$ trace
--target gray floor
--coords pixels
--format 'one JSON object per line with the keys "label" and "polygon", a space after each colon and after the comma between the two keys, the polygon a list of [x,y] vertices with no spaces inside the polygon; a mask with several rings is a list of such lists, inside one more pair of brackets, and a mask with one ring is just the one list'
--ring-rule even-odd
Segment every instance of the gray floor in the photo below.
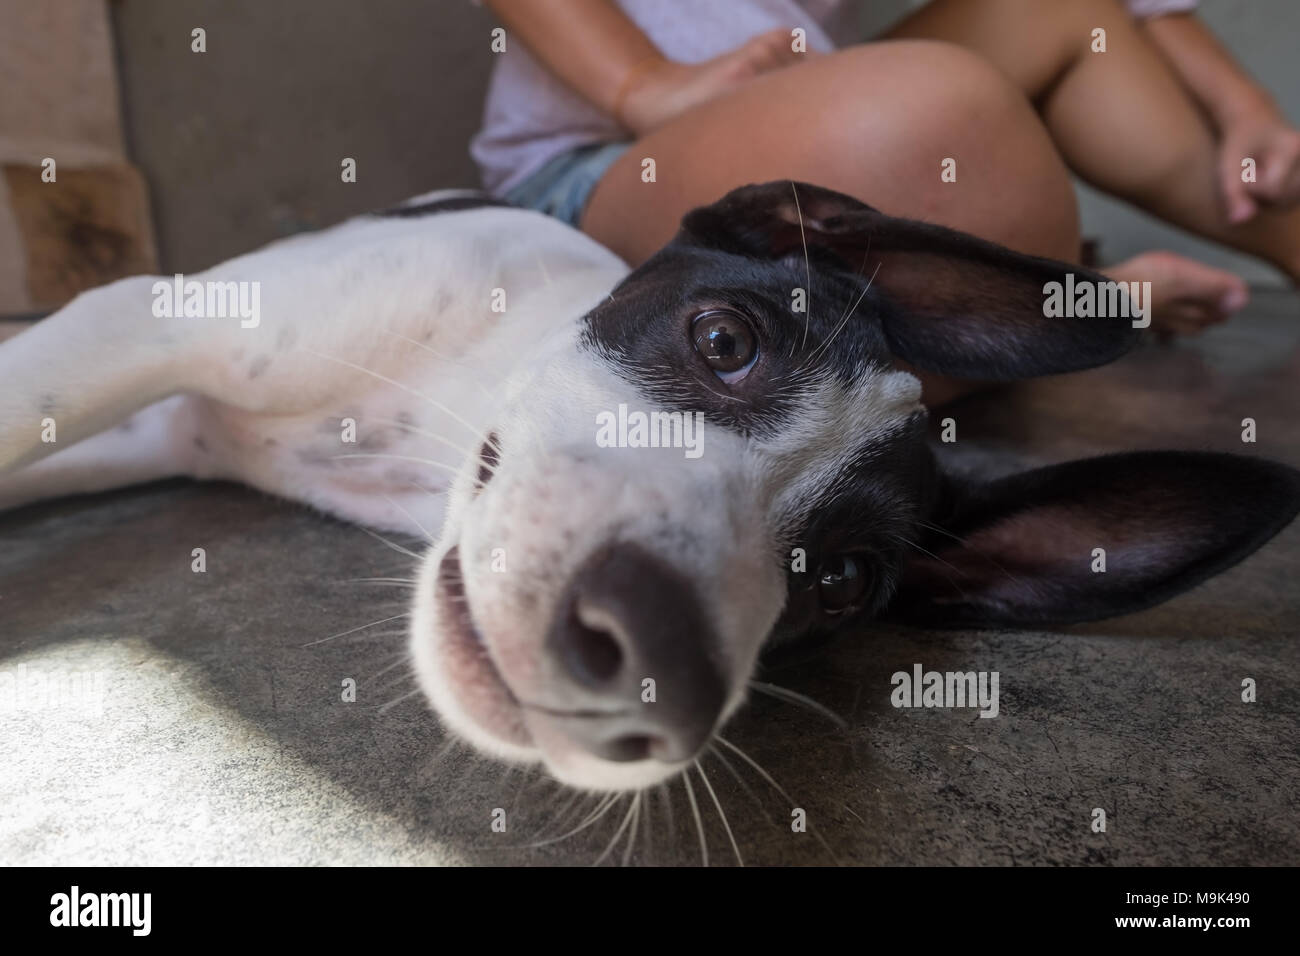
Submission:
{"label": "gray floor", "polygon": [[[404,572],[407,560],[358,530],[235,486],[175,482],[0,515],[0,863],[590,863],[600,857],[626,814],[625,802],[567,841],[526,847],[582,823],[591,798],[576,802],[532,772],[504,770],[445,745],[437,723],[410,689],[397,634],[363,632],[308,646],[309,642],[397,613],[397,594],[348,579]],[[847,718],[848,730],[776,700],[756,699],[726,732],[789,793],[789,800],[728,751],[734,774],[712,756],[704,764],[746,863],[1180,864],[1300,863],[1298,679],[1300,527],[1292,527],[1240,567],[1158,610],[1058,633],[941,633],[878,628],[768,679],[817,699]],[[1300,301],[1274,294],[1259,298],[1248,315],[1196,343],[1146,348],[1113,367],[982,396],[956,408],[961,465],[995,470],[1131,447],[1181,447],[1244,451],[1300,463]],[[894,710],[889,675],[917,663],[938,670],[998,670],[1002,716],[982,721],[969,711]],[[677,783],[668,804],[657,794],[641,814],[632,862],[698,862],[700,850],[685,790]],[[735,862],[711,799],[696,777],[711,863]],[[1247,416],[1258,421],[1259,444],[1242,446],[1239,423]],[[790,832],[791,806],[806,809],[812,832]],[[1258,702],[1242,704],[1239,685],[1248,676],[1258,684]],[[340,701],[341,681],[361,681],[357,703]],[[207,549],[207,573],[190,571],[192,548]],[[50,698],[42,680],[81,681]],[[491,832],[493,809],[506,809],[507,833]],[[1106,810],[1106,833],[1090,829],[1097,807]],[[607,862],[622,860],[627,830]]]}

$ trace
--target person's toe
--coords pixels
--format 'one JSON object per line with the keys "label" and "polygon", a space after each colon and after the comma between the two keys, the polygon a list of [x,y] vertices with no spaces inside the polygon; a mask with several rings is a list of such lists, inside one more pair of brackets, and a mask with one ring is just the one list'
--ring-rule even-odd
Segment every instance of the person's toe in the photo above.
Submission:
{"label": "person's toe", "polygon": [[1138,255],[1109,269],[1109,274],[1119,280],[1151,282],[1150,302],[1153,328],[1176,334],[1196,334],[1210,325],[1223,321],[1242,309],[1249,300],[1249,289],[1244,281],[1232,273],[1171,252],[1157,251]]}

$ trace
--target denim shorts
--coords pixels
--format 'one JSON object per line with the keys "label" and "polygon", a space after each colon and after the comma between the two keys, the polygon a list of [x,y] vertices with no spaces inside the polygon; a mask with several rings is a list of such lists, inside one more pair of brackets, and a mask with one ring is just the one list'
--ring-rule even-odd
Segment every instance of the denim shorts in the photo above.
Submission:
{"label": "denim shorts", "polygon": [[556,156],[502,197],[514,204],[551,215],[575,227],[579,225],[582,213],[593,190],[608,168],[631,145],[626,142],[588,144]]}

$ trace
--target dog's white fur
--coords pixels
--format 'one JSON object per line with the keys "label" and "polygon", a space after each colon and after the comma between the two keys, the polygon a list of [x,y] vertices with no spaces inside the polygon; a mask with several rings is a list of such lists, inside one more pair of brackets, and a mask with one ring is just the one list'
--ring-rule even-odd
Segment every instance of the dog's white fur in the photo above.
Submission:
{"label": "dog's white fur", "polygon": [[[185,278],[199,282],[260,281],[263,317],[256,328],[242,328],[238,319],[153,317],[153,276],[132,277],[80,295],[71,304],[0,347],[0,473],[0,507],[171,475],[237,480],[366,525],[400,531],[438,530],[444,504],[408,484],[417,469],[400,467],[401,459],[338,458],[382,445],[385,454],[423,456],[454,469],[489,423],[502,383],[561,319],[585,312],[627,271],[621,260],[577,232],[538,214],[489,207],[471,213],[405,218],[361,217],[320,232],[297,236]],[[449,482],[447,469],[418,467],[419,482],[440,494]],[[340,422],[349,417],[359,422],[359,449],[339,445]],[[41,423],[50,417],[57,425],[57,444],[41,443]],[[490,310],[494,288],[507,291],[506,312]],[[446,441],[420,436],[415,429],[446,437]]]}
{"label": "dog's white fur", "polygon": [[[175,475],[236,480],[367,526],[423,534],[435,543],[422,563],[412,614],[411,649],[421,686],[449,726],[482,750],[509,760],[542,761],[557,778],[604,790],[645,786],[681,769],[654,761],[604,762],[571,745],[544,715],[518,707],[518,700],[553,708],[580,708],[583,701],[550,697],[552,661],[537,651],[566,582],[587,556],[609,542],[634,541],[696,581],[718,636],[729,690],[723,720],[740,705],[760,646],[784,603],[784,572],[770,551],[777,527],[811,505],[814,489],[836,480],[844,429],[886,432],[919,409],[919,384],[904,373],[863,373],[852,390],[827,381],[791,430],[757,441],[708,427],[704,455],[686,462],[680,449],[602,449],[596,455],[596,416],[625,402],[645,409],[649,403],[596,354],[577,350],[578,320],[626,275],[626,266],[603,247],[546,216],[518,210],[485,208],[424,216],[359,218],[325,231],[281,241],[187,279],[261,282],[261,322],[244,329],[238,319],[154,317],[153,276],[126,279],[82,296],[0,348],[0,507]],[[439,567],[453,546],[459,551],[465,597],[484,646],[471,645],[448,619],[452,609],[438,594]],[[479,449],[490,432],[505,451],[490,482],[479,489]],[[356,421],[357,445],[340,442],[346,418]],[[54,420],[58,442],[42,443],[42,426]],[[503,289],[506,311],[491,309]]]}

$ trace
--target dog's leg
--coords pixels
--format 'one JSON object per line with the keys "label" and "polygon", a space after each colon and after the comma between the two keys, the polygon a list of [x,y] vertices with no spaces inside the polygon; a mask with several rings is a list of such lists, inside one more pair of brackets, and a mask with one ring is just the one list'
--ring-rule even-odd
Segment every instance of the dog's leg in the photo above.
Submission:
{"label": "dog's leg", "polygon": [[202,325],[155,318],[151,311],[153,276],[127,278],[81,295],[60,311],[0,345],[0,473],[10,471],[49,455],[123,421],[131,414],[184,388],[194,350],[187,341],[202,336]]}
{"label": "dog's leg", "polygon": [[135,414],[116,427],[92,436],[15,471],[0,474],[0,512],[41,500],[77,494],[92,493],[165,478],[195,474],[197,430],[195,400],[192,396],[177,395],[157,403]]}

